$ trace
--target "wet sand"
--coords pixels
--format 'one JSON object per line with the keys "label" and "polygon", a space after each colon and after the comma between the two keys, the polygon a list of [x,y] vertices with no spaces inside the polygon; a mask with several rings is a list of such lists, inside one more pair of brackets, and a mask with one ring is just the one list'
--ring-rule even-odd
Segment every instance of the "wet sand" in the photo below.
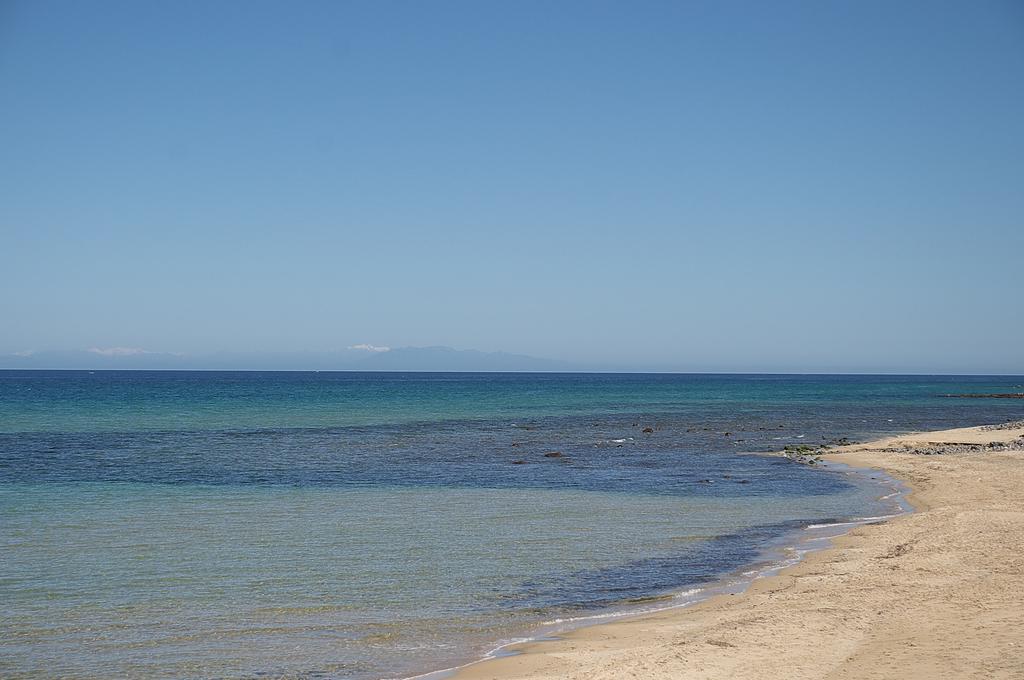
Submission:
{"label": "wet sand", "polygon": [[515,648],[520,654],[474,664],[456,673],[457,680],[654,679],[843,679],[1024,678],[1024,422],[997,429],[980,427],[914,434],[834,449],[822,460],[882,470],[906,482],[912,489],[909,499],[916,511],[884,522],[859,527],[779,574],[756,580],[744,594],[718,596],[693,606],[578,630],[559,640],[526,644]]}

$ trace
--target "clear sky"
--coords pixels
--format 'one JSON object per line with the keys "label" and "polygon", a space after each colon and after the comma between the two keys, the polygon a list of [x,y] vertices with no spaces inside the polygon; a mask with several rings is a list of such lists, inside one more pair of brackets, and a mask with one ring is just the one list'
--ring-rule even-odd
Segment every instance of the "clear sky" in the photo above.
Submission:
{"label": "clear sky", "polygon": [[0,6],[0,367],[16,367],[21,354],[118,348],[195,356],[329,351],[355,345],[440,345],[517,353],[620,368],[722,371],[1024,372],[1024,4],[1018,1],[597,2],[5,1]]}

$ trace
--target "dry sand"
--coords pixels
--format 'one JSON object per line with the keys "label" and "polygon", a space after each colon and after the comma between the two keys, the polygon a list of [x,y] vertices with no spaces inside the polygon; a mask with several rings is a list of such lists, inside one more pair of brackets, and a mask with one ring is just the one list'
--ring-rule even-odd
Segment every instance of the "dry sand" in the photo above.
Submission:
{"label": "dry sand", "polygon": [[[968,428],[903,436],[834,450],[825,460],[880,469],[907,482],[916,512],[877,524],[862,526],[835,540],[832,548],[811,554],[800,563],[773,576],[756,580],[744,595],[719,596],[694,606],[575,631],[558,640],[521,645],[519,655],[477,663],[458,672],[456,680],[673,678],[742,679],[900,678],[904,680],[958,678],[1024,678],[1024,450],[1024,422],[1011,429]],[[991,442],[1005,442],[1005,447],[986,446]]]}

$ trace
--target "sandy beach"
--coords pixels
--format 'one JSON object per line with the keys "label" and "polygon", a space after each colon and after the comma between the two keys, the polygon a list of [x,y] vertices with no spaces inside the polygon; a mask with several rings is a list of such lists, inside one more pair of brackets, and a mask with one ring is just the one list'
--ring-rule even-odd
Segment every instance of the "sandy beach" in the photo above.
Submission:
{"label": "sandy beach", "polygon": [[462,669],[457,680],[664,678],[745,679],[903,678],[907,680],[945,678],[1024,679],[1024,423],[913,434],[833,449],[822,460],[884,471],[908,483],[915,512],[886,521],[859,527],[775,576],[757,579],[744,594],[718,596],[694,606],[578,630],[561,639],[522,645],[518,655],[485,661]]}

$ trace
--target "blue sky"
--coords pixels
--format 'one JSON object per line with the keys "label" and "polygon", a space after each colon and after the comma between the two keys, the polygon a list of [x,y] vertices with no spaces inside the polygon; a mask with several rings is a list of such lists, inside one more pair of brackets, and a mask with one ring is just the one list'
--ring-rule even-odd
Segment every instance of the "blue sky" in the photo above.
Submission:
{"label": "blue sky", "polygon": [[1024,6],[1017,2],[226,2],[14,2],[0,4],[0,366],[16,367],[26,354],[120,348],[188,356],[246,356],[256,369],[265,354],[329,352],[360,344],[391,347],[440,345],[519,353],[608,367],[695,371],[1024,372]]}

